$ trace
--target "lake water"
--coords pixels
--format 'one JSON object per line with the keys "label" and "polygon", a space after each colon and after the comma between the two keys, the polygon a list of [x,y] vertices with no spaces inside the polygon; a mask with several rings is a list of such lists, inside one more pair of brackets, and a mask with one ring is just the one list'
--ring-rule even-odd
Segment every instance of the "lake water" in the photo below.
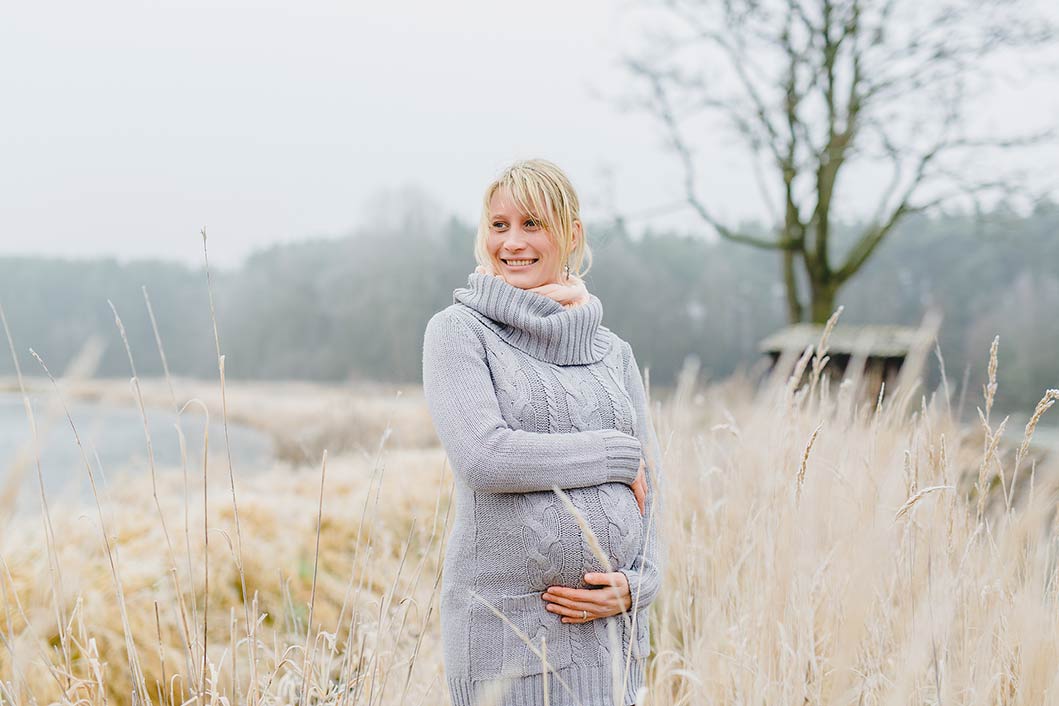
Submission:
{"label": "lake water", "polygon": [[[138,408],[88,402],[66,402],[96,478],[97,486],[120,470],[132,469],[147,476],[150,468],[142,418]],[[38,430],[42,474],[48,499],[75,494],[88,503],[92,503],[92,492],[85,465],[69,422],[60,406],[49,420],[47,410],[55,393],[36,392],[29,394]],[[15,508],[18,513],[38,513],[40,505],[36,465],[33,459],[32,435],[20,394],[0,393],[0,488],[6,486],[15,457],[24,446],[29,455]],[[270,465],[273,459],[272,440],[264,433],[249,427],[228,423],[234,469],[239,473]],[[148,409],[147,414],[156,468],[181,468],[181,453],[176,429],[177,415],[172,411]],[[201,473],[204,416],[186,413],[179,421],[187,446],[189,473]],[[210,423],[209,441],[211,455],[224,452],[224,430],[222,421],[217,420]],[[102,478],[96,460],[96,454],[102,467]]]}

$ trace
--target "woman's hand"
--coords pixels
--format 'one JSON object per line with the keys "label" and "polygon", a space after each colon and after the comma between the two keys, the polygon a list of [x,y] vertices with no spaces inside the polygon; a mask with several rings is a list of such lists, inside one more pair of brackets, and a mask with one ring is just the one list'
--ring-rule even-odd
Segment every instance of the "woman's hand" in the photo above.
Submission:
{"label": "woman's hand", "polygon": [[641,516],[645,514],[645,504],[647,488],[645,474],[645,462],[641,456],[638,474],[630,486],[633,492],[640,510]]}
{"label": "woman's hand", "polygon": [[534,287],[529,290],[546,296],[556,301],[567,309],[587,303],[590,299],[587,287],[581,278],[571,274],[565,283],[550,283]]}
{"label": "woman's hand", "polygon": [[631,608],[632,600],[627,578],[621,571],[610,573],[585,573],[585,582],[594,585],[607,586],[602,589],[578,589],[562,586],[550,586],[541,596],[547,603],[546,609],[561,616],[561,623],[584,623],[594,619],[617,615]]}

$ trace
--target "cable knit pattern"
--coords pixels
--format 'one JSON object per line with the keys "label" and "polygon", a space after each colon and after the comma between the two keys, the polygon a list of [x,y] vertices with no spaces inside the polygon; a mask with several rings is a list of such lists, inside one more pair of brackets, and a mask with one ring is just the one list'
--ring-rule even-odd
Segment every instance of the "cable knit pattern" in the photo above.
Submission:
{"label": "cable knit pattern", "polygon": [[[546,702],[555,706],[614,704],[611,661],[633,657],[620,702],[631,705],[641,684],[650,644],[647,608],[660,590],[661,565],[655,521],[649,521],[656,483],[662,478],[659,447],[650,419],[642,379],[630,346],[602,324],[602,302],[593,294],[585,304],[567,309],[551,298],[513,286],[492,275],[471,273],[467,287],[454,290],[452,304],[429,319],[424,335],[423,386],[434,424],[456,478],[454,518],[443,567],[441,620],[446,677],[453,706],[475,706],[481,700],[508,706],[537,706]],[[563,625],[540,596],[552,584],[594,589],[583,581],[584,573],[605,571],[580,526],[551,488],[561,487],[591,529],[615,571],[625,572],[639,609],[633,626],[628,615]],[[648,465],[648,515],[641,516],[630,486],[643,456]],[[546,643],[547,675],[539,655],[493,611],[498,611],[539,650]]]}

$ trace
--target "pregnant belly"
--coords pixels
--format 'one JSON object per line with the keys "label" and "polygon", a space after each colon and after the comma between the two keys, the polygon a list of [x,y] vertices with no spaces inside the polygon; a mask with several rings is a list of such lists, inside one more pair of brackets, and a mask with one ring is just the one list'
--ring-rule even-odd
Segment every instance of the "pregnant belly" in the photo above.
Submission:
{"label": "pregnant belly", "polygon": [[[599,555],[606,557],[612,571],[631,567],[639,551],[642,538],[642,519],[634,495],[629,486],[619,483],[608,483],[600,485],[566,490],[567,495],[589,530],[584,530],[576,518],[558,496],[550,492],[515,494],[508,496],[512,501],[515,519],[519,523],[528,581],[527,591],[542,591],[553,585],[584,587],[583,576],[589,572],[603,572],[608,568]],[[507,557],[507,562],[522,563],[518,557]]]}

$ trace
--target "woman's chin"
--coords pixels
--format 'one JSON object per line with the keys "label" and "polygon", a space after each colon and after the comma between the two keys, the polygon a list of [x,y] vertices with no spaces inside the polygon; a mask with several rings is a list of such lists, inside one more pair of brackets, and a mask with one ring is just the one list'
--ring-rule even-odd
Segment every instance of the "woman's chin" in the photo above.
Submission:
{"label": "woman's chin", "polygon": [[500,272],[502,277],[508,284],[524,289],[531,289],[541,285],[540,278],[534,274],[527,272],[515,272],[509,270]]}

